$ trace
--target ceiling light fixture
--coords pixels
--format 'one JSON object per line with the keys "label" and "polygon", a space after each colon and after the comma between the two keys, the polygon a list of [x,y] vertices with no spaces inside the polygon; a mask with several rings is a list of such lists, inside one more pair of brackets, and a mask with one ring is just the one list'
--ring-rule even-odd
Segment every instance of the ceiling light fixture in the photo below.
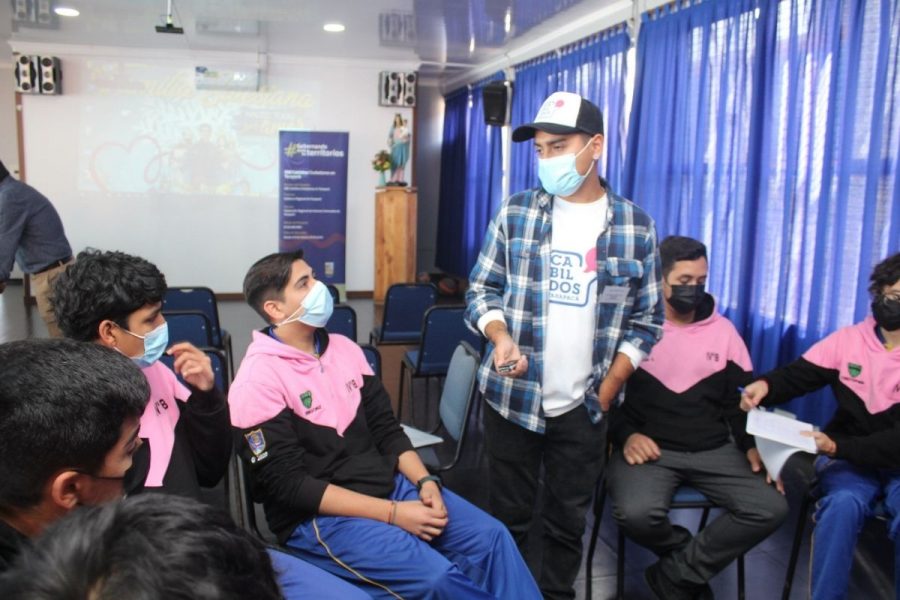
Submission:
{"label": "ceiling light fixture", "polygon": [[74,8],[62,6],[59,6],[54,9],[55,14],[65,17],[76,17],[80,15],[80,11]]}
{"label": "ceiling light fixture", "polygon": [[343,24],[334,22],[336,23],[326,23],[323,27],[324,31],[331,33],[339,33],[345,31],[345,27]]}

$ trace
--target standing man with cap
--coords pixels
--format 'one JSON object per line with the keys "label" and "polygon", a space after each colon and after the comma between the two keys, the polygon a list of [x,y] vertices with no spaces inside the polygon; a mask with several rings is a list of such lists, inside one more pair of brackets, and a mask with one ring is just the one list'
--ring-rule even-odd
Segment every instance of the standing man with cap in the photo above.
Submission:
{"label": "standing man with cap", "polygon": [[580,565],[585,518],[606,453],[606,413],[624,384],[661,336],[664,312],[655,226],[651,218],[635,205],[611,192],[595,170],[604,142],[601,112],[594,104],[575,94],[557,91],[543,103],[533,123],[518,127],[513,133],[514,142],[534,140],[541,187],[512,195],[502,205],[488,228],[478,260],[470,276],[466,317],[490,342],[479,372],[480,386],[487,402],[484,424],[490,476],[489,502],[492,513],[508,526],[525,555],[542,463],[544,471],[542,566],[535,572],[544,598],[574,598],[573,583]]}
{"label": "standing man with cap", "polygon": [[0,294],[4,291],[15,260],[24,273],[30,274],[39,313],[46,324],[50,337],[61,337],[50,302],[51,281],[72,261],[72,252],[57,211],[46,197],[33,188],[13,178],[0,161]]}

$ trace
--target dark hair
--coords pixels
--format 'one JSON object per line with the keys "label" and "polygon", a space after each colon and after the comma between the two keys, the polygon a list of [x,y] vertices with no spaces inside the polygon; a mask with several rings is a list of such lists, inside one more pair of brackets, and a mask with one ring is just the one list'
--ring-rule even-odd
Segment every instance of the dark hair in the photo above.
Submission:
{"label": "dark hair", "polygon": [[128,316],[146,305],[161,302],[167,287],[165,278],[156,266],[142,258],[119,252],[108,252],[89,249],[78,254],[75,262],[56,278],[52,286],[52,303],[59,327],[65,335],[76,340],[89,341],[97,339],[99,323],[108,319],[126,328]]}
{"label": "dark hair", "polygon": [[1,591],[7,600],[85,600],[153,600],[162,598],[177,600],[197,599],[202,600],[274,600],[282,598],[270,557],[263,543],[239,527],[220,509],[184,497],[147,494],[104,505],[76,510],[50,527],[31,548],[25,549],[7,575]]}
{"label": "dark hair", "polygon": [[266,301],[275,299],[280,300],[284,298],[283,293],[289,282],[294,262],[303,258],[303,250],[299,249],[292,252],[284,252],[267,255],[252,265],[245,276],[243,284],[243,291],[246,302],[268,323],[270,319],[263,307]]}
{"label": "dark hair", "polygon": [[101,468],[107,455],[120,439],[122,426],[126,418],[141,416],[151,393],[145,376],[127,357],[98,344],[61,339],[33,339],[0,344],[0,513],[31,507],[40,502],[46,482],[59,470],[69,468],[95,473]]}
{"label": "dark hair", "polygon": [[900,278],[900,251],[894,255],[890,256],[875,266],[870,277],[871,283],[869,287],[869,293],[873,296],[881,294],[884,287],[894,285]]}
{"label": "dark hair", "polygon": [[707,257],[706,246],[701,242],[695,239],[689,237],[672,235],[663,239],[659,246],[663,278],[667,276],[673,268],[675,263],[679,261],[692,261]]}

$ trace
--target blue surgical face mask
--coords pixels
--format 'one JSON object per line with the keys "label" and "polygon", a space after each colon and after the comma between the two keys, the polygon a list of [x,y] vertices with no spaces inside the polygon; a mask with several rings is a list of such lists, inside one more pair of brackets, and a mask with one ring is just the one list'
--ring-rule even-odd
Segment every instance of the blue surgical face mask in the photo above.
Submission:
{"label": "blue surgical face mask", "polygon": [[575,193],[593,168],[593,161],[585,174],[579,174],[577,170],[576,159],[582,152],[590,146],[590,140],[580,151],[550,158],[542,158],[538,160],[538,170],[539,178],[543,187],[548,193],[558,196],[566,197]]}
{"label": "blue surgical face mask", "polygon": [[168,326],[166,322],[145,335],[139,335],[123,328],[124,331],[133,336],[143,340],[144,346],[144,354],[138,357],[129,357],[141,368],[146,368],[157,362],[164,352],[168,344]]}
{"label": "blue surgical face mask", "polygon": [[286,319],[276,324],[276,328],[292,322],[300,322],[317,328],[321,328],[325,326],[332,315],[333,309],[333,299],[326,285],[320,281],[316,281],[312,288],[304,299],[299,308],[295,311]]}

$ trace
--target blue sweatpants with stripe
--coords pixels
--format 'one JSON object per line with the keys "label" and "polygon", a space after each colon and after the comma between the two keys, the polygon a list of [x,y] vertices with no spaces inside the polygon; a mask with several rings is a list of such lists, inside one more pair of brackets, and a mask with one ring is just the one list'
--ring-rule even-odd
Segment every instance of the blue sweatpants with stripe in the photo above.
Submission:
{"label": "blue sweatpants with stripe", "polygon": [[285,600],[324,600],[328,599],[343,600],[369,600],[370,596],[361,590],[348,583],[297,557],[276,549],[269,548],[269,555],[276,574],[276,579],[280,587]]}
{"label": "blue sweatpants with stripe", "polygon": [[894,543],[895,557],[895,596],[900,600],[900,469],[869,469],[856,466],[847,461],[820,456],[816,460],[816,469],[820,488],[823,494],[816,506],[811,563],[811,596],[813,600],[839,600],[847,596],[851,566],[858,535],[866,520],[873,516],[877,502],[883,501],[888,523],[888,533]]}
{"label": "blue sweatpants with stripe", "polygon": [[[528,600],[541,598],[538,588],[507,529],[497,520],[448,490],[441,494],[450,520],[443,533],[431,542],[426,542],[398,527],[370,519],[320,515],[298,526],[287,542],[287,546],[305,560],[363,589],[374,598],[435,599],[459,600],[498,599]],[[418,490],[399,473],[395,479],[395,488],[390,498],[397,501],[418,500]]]}

